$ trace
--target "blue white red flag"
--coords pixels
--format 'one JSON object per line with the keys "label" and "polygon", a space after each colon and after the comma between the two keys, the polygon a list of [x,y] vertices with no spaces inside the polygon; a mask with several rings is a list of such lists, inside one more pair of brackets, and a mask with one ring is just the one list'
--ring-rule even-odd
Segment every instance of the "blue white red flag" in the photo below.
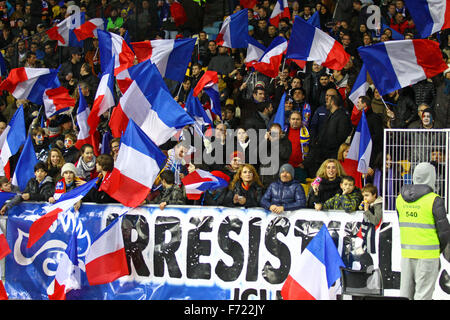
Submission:
{"label": "blue white red flag", "polygon": [[31,224],[29,231],[29,238],[27,244],[27,248],[29,248],[35,244],[48,230],[51,226],[58,218],[60,216],[64,214],[68,211],[89,192],[90,188],[94,188],[98,178],[94,178],[88,182],[65,193],[63,193],[55,203],[47,205],[43,207],[45,214],[40,217],[35,221]]}
{"label": "blue white red flag", "polygon": [[81,89],[79,86],[79,103],[77,111],[77,123],[79,130],[77,137],[77,141],[74,146],[79,149],[85,144],[89,144],[93,146],[95,155],[98,155],[98,151],[100,139],[98,131],[95,131],[92,135],[91,132],[92,132],[88,122],[90,111],[88,107],[85,99],[81,91]]}
{"label": "blue white red flag", "polygon": [[0,85],[0,90],[5,90],[9,92],[17,99],[26,99],[36,104],[41,105],[43,104],[43,95],[45,91],[50,88],[55,88],[61,86],[57,77],[59,69],[37,68],[22,67],[18,68],[12,69],[5,80],[4,79]]}
{"label": "blue white red flag", "polygon": [[244,61],[247,67],[250,67],[261,58],[267,49],[265,46],[249,35],[248,36],[248,44],[246,56],[245,61]]}
{"label": "blue white red flag", "polygon": [[108,67],[112,59],[114,62],[114,75],[116,76],[124,70],[129,68],[134,65],[134,61],[135,55],[134,53],[123,38],[120,35],[106,31],[98,29],[97,32],[99,41],[99,45],[101,68],[102,73],[107,73]]}
{"label": "blue white red flag", "polygon": [[122,221],[124,214],[122,214],[111,222],[96,238],[88,249],[85,260],[86,272],[87,279],[90,285],[96,285],[109,283],[121,277],[129,274],[129,272],[124,244],[122,232]]}
{"label": "blue white red flag", "polygon": [[70,239],[66,249],[62,255],[57,268],[54,281],[54,289],[52,294],[48,296],[50,300],[66,300],[66,295],[69,291],[79,289],[81,288],[81,270],[78,261],[78,256],[77,233],[78,232],[74,231]]}
{"label": "blue white red flag", "polygon": [[287,49],[286,58],[307,61],[314,61],[323,66],[335,70],[341,70],[346,65],[350,58],[350,55],[345,50],[342,45],[333,38],[318,28],[313,26],[300,17],[296,15],[291,35]]}
{"label": "blue white red flag", "polygon": [[33,141],[31,135],[28,135],[21,153],[15,168],[12,180],[12,184],[18,186],[21,192],[23,192],[29,180],[34,177],[34,167],[38,161],[33,144]]}
{"label": "blue white red flag", "polygon": [[201,196],[205,191],[209,190],[213,190],[228,187],[228,182],[223,175],[221,175],[219,171],[214,171],[210,172],[199,169],[197,169],[184,177],[181,181],[185,187],[187,199],[192,200],[199,200]]}
{"label": "blue white red flag", "polygon": [[227,17],[224,21],[218,35],[217,34],[216,41],[217,45],[230,48],[247,48],[248,44],[248,9],[243,9]]}
{"label": "blue white red flag", "polygon": [[210,97],[211,105],[211,109],[213,113],[221,118],[221,107],[220,96],[218,86],[218,72],[214,71],[207,70],[204,74],[199,80],[196,86],[193,91],[194,97],[197,97],[202,90]]}
{"label": "blue white red flag", "polygon": [[320,18],[319,13],[317,10],[306,22],[315,27],[320,29],[321,27],[320,22]]}
{"label": "blue white red flag", "polygon": [[[180,129],[187,125],[195,123],[193,118],[175,101],[165,85],[159,85],[163,80],[158,70],[154,64],[151,64],[146,74],[137,73],[133,81],[124,94],[120,99],[119,104],[114,108],[110,122],[110,126],[113,136],[120,137],[127,127],[129,119],[133,120],[148,136],[155,144],[159,146],[168,140]],[[138,65],[146,63],[146,61]]]}
{"label": "blue white red flag", "polygon": [[281,63],[283,59],[283,56],[288,46],[288,41],[283,37],[279,36],[274,38],[269,46],[266,50],[263,55],[257,63],[253,63],[252,67],[256,70],[265,75],[272,78],[276,78],[278,76]]}
{"label": "blue white red flag", "polygon": [[372,149],[372,141],[366,118],[365,112],[361,112],[361,118],[359,122],[351,143],[346,160],[351,160],[357,162],[357,171],[364,174],[367,174],[370,165],[370,161]]}
{"label": "blue white red flag", "polygon": [[151,189],[155,180],[165,163],[166,157],[154,142],[135,124],[131,119],[123,136],[122,136],[118,155],[114,164],[114,168],[110,175],[103,180],[99,190],[104,191],[109,195],[124,205],[130,207],[137,207],[144,201]]}
{"label": "blue white red flag", "polygon": [[381,31],[382,33],[387,29],[391,30],[392,36],[392,40],[404,40],[404,36],[400,33],[398,32],[394,29],[384,24],[382,24],[381,27]]}
{"label": "blue white red flag", "polygon": [[274,118],[274,123],[278,123],[281,127],[284,132],[286,130],[285,113],[285,106],[286,96],[286,92],[284,92],[279,104],[277,111]]}
{"label": "blue white red flag", "polygon": [[91,135],[93,135],[97,130],[101,115],[106,112],[115,105],[114,96],[114,64],[114,59],[112,59],[104,72],[101,77],[99,85],[98,85],[92,108],[89,114],[87,121]]}
{"label": "blue white red flag", "polygon": [[365,96],[369,87],[369,83],[367,77],[367,70],[365,66],[365,64],[364,63],[353,86],[349,95],[349,99],[351,100],[354,105],[356,105],[358,100],[360,96]]}
{"label": "blue white red flag", "polygon": [[45,114],[48,119],[55,115],[65,111],[69,110],[70,107],[74,107],[76,102],[75,99],[70,96],[67,88],[61,86],[59,87],[45,90],[43,97],[43,102],[45,110]]}
{"label": "blue white red flag", "polygon": [[370,46],[358,48],[359,53],[372,79],[375,86],[381,95],[385,95],[391,92],[416,83],[427,78],[431,78],[447,69],[448,67],[443,58],[437,42],[430,40],[416,39],[418,40],[394,40],[375,44]]}
{"label": "blue white red flag", "polygon": [[426,38],[442,30],[450,28],[450,5],[449,1],[437,0],[406,0],[405,4],[414,22],[416,30],[417,30],[421,38]]}
{"label": "blue white red flag", "polygon": [[271,24],[278,28],[279,23],[280,19],[285,18],[291,19],[290,11],[288,5],[288,1],[286,0],[278,0],[275,4],[274,8],[269,19],[270,24]]}
{"label": "blue white red flag", "polygon": [[282,288],[281,293],[284,300],[336,300],[336,291],[333,285],[341,277],[340,268],[345,266],[325,224],[310,242],[300,256],[294,256],[293,259],[290,272]]}
{"label": "blue white red flag", "polygon": [[51,40],[58,41],[58,46],[71,47],[83,47],[84,45],[83,41],[78,41],[78,40],[73,30],[77,28],[85,22],[85,16],[84,12],[79,12],[71,15],[59,23],[55,26],[47,30],[46,33]]}
{"label": "blue white red flag", "polygon": [[187,38],[185,39],[172,39],[162,40],[164,39],[138,42],[131,42],[132,48],[136,55],[139,63],[149,59],[156,65],[163,78],[167,78],[175,81],[182,82],[184,79],[195,45],[196,38]]}
{"label": "blue white red flag", "polygon": [[211,125],[213,124],[213,120],[211,116],[207,114],[203,106],[198,98],[193,96],[193,92],[192,89],[186,100],[185,107],[186,111],[195,121],[197,125],[201,128],[202,126],[210,124]]}
{"label": "blue white red flag", "polygon": [[17,153],[22,145],[26,142],[26,138],[25,118],[24,113],[23,106],[21,105],[14,114],[6,128],[0,136],[0,170],[3,176],[4,174],[9,180],[11,177],[9,162],[9,158]]}
{"label": "blue white red flag", "polygon": [[98,37],[97,30],[105,30],[107,25],[107,20],[102,18],[94,18],[85,22],[78,27],[73,30],[74,33],[78,41],[86,40],[87,38]]}

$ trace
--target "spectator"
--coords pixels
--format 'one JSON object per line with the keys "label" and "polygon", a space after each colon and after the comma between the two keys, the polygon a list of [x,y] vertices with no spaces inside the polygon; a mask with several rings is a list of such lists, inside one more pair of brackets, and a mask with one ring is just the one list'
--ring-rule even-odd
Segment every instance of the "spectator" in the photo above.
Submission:
{"label": "spectator", "polygon": [[[55,192],[53,196],[49,198],[48,202],[53,203],[57,201],[61,196],[61,195],[74,189],[79,186],[87,182],[77,177],[77,172],[74,164],[70,163],[65,163],[61,169],[61,174],[60,172],[62,178],[57,182],[55,188]],[[81,207],[81,200],[74,205],[74,209],[77,210]]]}
{"label": "spectator", "polygon": [[360,206],[359,210],[364,210],[363,216],[363,220],[361,226],[361,232],[363,240],[363,247],[370,253],[376,253],[375,230],[380,224],[382,220],[383,214],[383,198],[380,196],[378,196],[378,189],[372,184],[367,184],[362,188],[363,201]]}
{"label": "spectator", "polygon": [[113,158],[115,162],[116,160],[119,152],[120,144],[120,138],[113,138],[110,143],[111,155]]}
{"label": "spectator", "polygon": [[291,211],[301,209],[306,207],[306,199],[303,187],[298,181],[294,180],[294,168],[289,164],[283,164],[279,171],[279,180],[272,182],[264,194],[261,200],[261,206],[267,210],[269,210],[274,213],[280,214],[286,211]]}
{"label": "spectator", "polygon": [[[363,197],[359,188],[355,186],[355,179],[351,176],[342,176],[340,186],[340,192],[336,194],[325,202],[322,207],[323,210],[343,210],[348,213],[358,210],[360,204],[363,198]],[[320,205],[316,207],[316,211],[320,206]]]}
{"label": "spectator", "polygon": [[266,101],[260,103],[256,105],[256,112],[253,117],[247,118],[244,122],[244,126],[248,129],[256,129],[259,135],[259,130],[267,130],[271,117],[273,113],[273,107],[271,102]]}
{"label": "spectator", "polygon": [[45,130],[40,127],[38,127],[33,129],[31,133],[33,141],[33,145],[38,161],[46,162],[48,157],[49,151],[49,142],[46,136]]}
{"label": "spectator", "polygon": [[64,86],[68,85],[72,79],[74,80],[78,80],[80,76],[80,72],[82,64],[83,64],[82,59],[82,48],[75,47],[71,47],[71,57],[69,61],[62,63],[61,68],[59,72],[59,78],[61,82]]}
{"label": "spectator", "polygon": [[44,67],[49,68],[55,69],[59,66],[59,62],[58,57],[55,51],[54,46],[51,42],[46,42],[44,45],[44,54],[43,61]]}
{"label": "spectator", "polygon": [[77,136],[73,133],[68,132],[64,136],[64,147],[62,151],[64,160],[67,163],[71,163],[75,164],[79,157],[80,156],[79,151],[75,146],[75,145],[77,141]]}
{"label": "spectator", "polygon": [[94,154],[94,149],[92,145],[88,144],[84,144],[80,149],[81,156],[75,164],[78,171],[78,176],[84,180],[89,181],[97,176],[96,167],[96,157]]}
{"label": "spectator", "polygon": [[174,177],[174,172],[165,170],[167,171],[162,172],[160,176],[162,186],[162,190],[159,195],[149,203],[158,204],[161,211],[168,205],[180,205],[185,204],[186,200],[186,195],[185,197],[184,191],[181,187],[175,184]]}
{"label": "spectator", "polygon": [[[106,154],[100,154],[95,160],[95,174],[98,179],[95,185],[85,196],[82,200],[86,202],[103,203],[116,203],[117,201],[113,198],[108,195],[105,191],[99,191],[99,188],[103,181],[103,180],[108,178],[114,168],[114,163],[113,159],[110,155]],[[80,159],[80,161],[83,157],[83,153]]]}
{"label": "spectator", "polygon": [[[357,171],[357,164],[352,160],[347,158],[350,147],[350,144],[346,143],[343,143],[340,147],[338,153],[337,159],[342,166],[344,170],[348,176],[352,176],[355,180],[355,186],[361,189],[363,187],[362,182],[363,182],[361,173]],[[372,167],[373,166],[374,162],[371,162]]]}
{"label": "spectator", "polygon": [[396,90],[388,94],[384,99],[387,105],[386,116],[387,117],[386,121],[389,128],[406,128],[414,120],[417,108],[415,103],[413,99],[408,95],[405,89],[400,90],[402,91]]}
{"label": "spectator", "polygon": [[[20,192],[19,187],[12,184],[10,180],[6,177],[4,176],[0,176],[0,192],[21,193]],[[0,213],[1,215],[1,211]]]}
{"label": "spectator", "polygon": [[225,47],[221,46],[218,46],[218,54],[212,57],[211,58],[208,64],[208,70],[215,71],[220,75],[224,76],[228,76],[234,69],[235,67],[233,58],[229,55],[228,51],[229,49]]}
{"label": "spectator", "polygon": [[295,173],[294,178],[304,184],[307,174],[304,169],[303,161],[309,149],[308,141],[309,139],[309,134],[307,129],[303,122],[302,117],[300,111],[293,111],[289,117],[289,126],[287,130],[287,137],[291,144],[291,152],[288,159],[288,163],[294,167]]}
{"label": "spectator", "polygon": [[52,148],[49,153],[46,164],[47,166],[47,174],[51,177],[53,181],[57,181],[60,180],[61,169],[62,167],[65,163],[64,158],[60,149],[56,148]]}
{"label": "spectator", "polygon": [[258,207],[263,193],[263,186],[257,173],[255,168],[249,164],[244,164],[239,169],[230,183],[224,200],[223,205],[229,207],[243,207],[247,208],[252,207]]}
{"label": "spectator", "polygon": [[[243,163],[257,164],[256,163],[256,159],[250,159],[250,149],[249,145],[256,142],[257,141],[251,141],[248,134],[246,129],[242,126],[239,126],[235,131],[235,151],[236,151],[240,152],[243,156]],[[256,140],[256,135],[255,138]]]}
{"label": "spectator", "polygon": [[307,208],[313,208],[317,210],[321,210],[324,203],[329,199],[339,192],[340,188],[341,178],[345,173],[342,167],[339,162],[335,159],[326,159],[322,164],[316,173],[316,177],[319,177],[321,180],[319,185],[311,184],[309,191],[307,202]]}

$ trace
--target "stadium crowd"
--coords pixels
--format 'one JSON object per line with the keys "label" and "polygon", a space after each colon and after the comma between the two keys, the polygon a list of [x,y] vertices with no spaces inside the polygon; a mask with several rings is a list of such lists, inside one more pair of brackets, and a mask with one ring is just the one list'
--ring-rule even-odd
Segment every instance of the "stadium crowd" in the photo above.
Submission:
{"label": "stadium crowd", "polygon": [[[288,1],[291,18],[282,18],[277,28],[268,21],[276,1],[261,0],[248,10],[249,34],[266,47],[279,35],[289,39],[295,15],[308,21],[314,12],[319,11],[321,29],[341,43],[352,58],[342,70],[331,70],[309,61],[303,69],[293,61],[283,60],[275,79],[245,67],[246,49],[230,49],[218,45],[204,29],[204,21],[215,1],[189,0],[145,0],[57,1],[9,0],[0,2],[0,45],[8,70],[19,67],[60,68],[58,76],[62,85],[67,88],[76,101],[71,111],[46,119],[42,106],[16,99],[5,90],[0,97],[0,128],[2,132],[19,106],[23,104],[27,129],[32,138],[39,163],[35,167],[35,176],[22,193],[5,177],[1,178],[1,190],[18,194],[0,210],[4,215],[10,207],[22,201],[56,201],[60,195],[96,177],[100,177],[98,184],[112,171],[120,146],[120,138],[112,139],[108,123],[110,112],[103,114],[98,130],[103,138],[102,154],[95,154],[91,145],[76,148],[78,126],[76,122],[79,86],[88,106],[92,106],[99,81],[100,63],[98,38],[85,39],[84,48],[60,47],[44,32],[66,17],[67,8],[73,4],[78,5],[87,18],[102,17],[108,19],[107,31],[129,36],[131,41],[194,37],[198,38],[183,84],[165,79],[175,100],[181,105],[207,69],[218,72],[222,115],[215,115],[212,134],[205,134],[200,152],[221,154],[214,163],[190,163],[192,145],[183,140],[172,139],[159,147],[167,154],[167,164],[155,183],[162,186],[149,194],[145,203],[158,204],[161,209],[170,204],[194,204],[237,207],[261,207],[276,213],[303,208],[313,208],[317,210],[339,209],[347,211],[364,210],[373,226],[381,220],[378,198],[381,194],[380,174],[383,170],[383,128],[450,128],[450,68],[439,75],[381,97],[373,85],[355,106],[348,97],[362,64],[357,47],[392,40],[393,30],[408,39],[416,37],[415,25],[402,0],[335,1],[331,0]],[[361,112],[365,112],[373,144],[369,173],[364,177],[345,161]],[[197,168],[213,171],[229,183],[227,188],[206,191],[199,200],[188,200],[181,179]],[[367,10],[370,3],[380,7],[382,23],[390,28],[377,31],[367,28],[371,13]],[[450,34],[448,29],[429,38],[439,42],[444,60],[448,63]],[[102,203],[118,202],[103,191],[93,188],[82,201]],[[261,154],[269,157],[271,144],[277,145],[278,166],[272,170]],[[286,130],[273,121],[278,108],[285,108]],[[235,0],[228,0],[224,8],[227,15],[244,8]],[[205,93],[199,96],[206,109],[210,99]],[[11,176],[20,153],[11,158]],[[228,153],[224,146],[233,141],[235,148]],[[184,128],[185,136],[194,134],[193,128]],[[279,105],[284,92],[287,96],[284,106]],[[250,130],[262,130],[263,134],[251,135]],[[120,93],[117,89],[115,102],[119,101]]]}

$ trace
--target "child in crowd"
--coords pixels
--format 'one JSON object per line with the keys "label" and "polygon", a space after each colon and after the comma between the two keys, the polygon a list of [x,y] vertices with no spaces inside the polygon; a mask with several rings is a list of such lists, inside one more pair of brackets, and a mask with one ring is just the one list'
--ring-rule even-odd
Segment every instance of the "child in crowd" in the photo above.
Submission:
{"label": "child in crowd", "polygon": [[6,192],[15,193],[19,193],[20,191],[19,187],[14,185],[9,181],[7,177],[3,176],[0,176],[0,192]]}
{"label": "child in crowd", "polygon": [[79,157],[80,156],[79,151],[75,146],[77,139],[76,135],[72,133],[68,133],[64,135],[64,147],[62,151],[65,162],[67,163],[69,162],[75,164]]}
{"label": "child in crowd", "polygon": [[48,169],[46,164],[42,162],[38,162],[34,167],[34,171],[35,177],[30,179],[27,184],[23,192],[15,196],[6,204],[5,204],[1,210],[3,215],[9,209],[23,201],[35,201],[46,202],[53,195],[54,191],[54,183],[52,177],[48,175]]}
{"label": "child in crowd", "polygon": [[372,184],[366,184],[362,190],[362,194],[364,199],[359,208],[364,211],[363,221],[361,225],[361,230],[363,241],[363,247],[365,247],[369,253],[375,253],[375,230],[380,224],[382,220],[383,210],[383,198],[378,195],[378,191],[376,187]]}
{"label": "child in crowd", "polygon": [[162,189],[158,196],[153,199],[150,203],[155,204],[159,204],[160,211],[164,209],[167,205],[183,205],[186,201],[186,197],[184,192],[182,188],[175,184],[175,180],[174,171],[166,170],[161,173],[160,177],[162,186]]}
{"label": "child in crowd", "polygon": [[[65,163],[61,169],[61,173],[62,179],[57,182],[55,188],[55,192],[53,196],[49,198],[48,202],[52,203],[56,202],[60,198],[62,194],[68,192],[87,182],[77,177],[77,171],[73,163]],[[81,205],[81,200],[74,205],[74,210],[78,210]]]}
{"label": "child in crowd", "polygon": [[322,209],[329,210],[344,210],[348,213],[358,210],[358,207],[362,200],[361,190],[355,186],[355,179],[350,176],[342,176],[340,186],[342,192],[337,194],[325,202]]}

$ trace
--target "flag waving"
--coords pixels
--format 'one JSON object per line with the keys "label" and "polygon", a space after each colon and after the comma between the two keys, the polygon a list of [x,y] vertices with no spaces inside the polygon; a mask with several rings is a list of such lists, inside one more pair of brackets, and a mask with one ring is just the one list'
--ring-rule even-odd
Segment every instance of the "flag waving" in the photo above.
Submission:
{"label": "flag waving", "polygon": [[216,41],[217,45],[229,48],[247,48],[248,44],[248,9],[243,9],[227,17],[224,21],[218,35],[217,34]]}
{"label": "flag waving", "polygon": [[21,153],[15,168],[12,181],[12,184],[18,186],[20,191],[23,192],[29,180],[34,177],[34,167],[38,162],[33,144],[33,140],[31,135],[28,136],[25,142],[24,147]]}
{"label": "flag waving", "polygon": [[74,107],[76,102],[75,99],[70,96],[68,89],[62,86],[59,87],[48,89],[44,92],[43,101],[45,109],[45,114],[48,119],[57,114],[65,111],[69,109],[70,107]]}
{"label": "flag waving", "polygon": [[227,187],[229,178],[224,174],[219,171],[214,171],[210,172],[198,169],[185,176],[182,180],[183,185],[185,186],[187,199],[192,200],[199,200],[201,196],[205,191],[209,190],[213,190]]}
{"label": "flag waving", "polygon": [[277,1],[271,15],[269,19],[269,22],[273,25],[278,28],[280,19],[285,18],[291,19],[290,12],[288,5],[288,1],[286,0],[277,0]]}
{"label": "flag waving", "polygon": [[437,0],[405,0],[405,4],[414,22],[416,30],[417,30],[421,38],[426,38],[442,30],[450,28],[450,5],[449,1]]}
{"label": "flag waving", "polygon": [[96,178],[66,193],[62,194],[60,198],[54,203],[50,205],[43,207],[45,214],[34,221],[30,228],[29,233],[29,238],[27,244],[27,248],[29,248],[35,244],[48,230],[51,226],[58,218],[59,215],[63,214],[69,210],[88,193],[90,189],[95,186],[98,178]]}
{"label": "flag waving", "polygon": [[151,189],[158,174],[165,164],[166,157],[150,138],[130,119],[125,134],[121,137],[121,142],[117,159],[114,164],[114,168],[111,174],[103,180],[99,190],[104,191],[112,197],[128,207],[137,207],[144,201]]}
{"label": "flag waving", "polygon": [[351,160],[357,162],[357,171],[364,174],[368,174],[368,169],[370,165],[370,160],[372,149],[372,141],[366,118],[365,111],[361,111],[361,117],[351,143],[346,160]]}
{"label": "flag waving", "polygon": [[132,66],[133,66],[135,57],[134,53],[123,38],[120,35],[106,31],[98,29],[97,31],[99,43],[100,59],[101,65],[101,69],[103,73],[108,73],[107,69],[110,62],[112,59],[114,62],[114,75],[116,76],[122,71]]}
{"label": "flag waving", "polygon": [[334,300],[336,297],[335,293],[330,289],[337,280],[340,279],[340,267],[344,267],[344,264],[325,224],[311,241],[299,257],[294,257],[291,266],[290,272],[282,288],[281,293],[284,300]]}
{"label": "flag waving", "polygon": [[197,97],[202,90],[210,97],[212,108],[213,113],[221,117],[221,107],[219,91],[218,86],[218,74],[216,71],[212,71],[208,70],[204,74],[200,79],[197,84],[193,91],[193,97]]}
{"label": "flag waving", "polygon": [[367,70],[364,64],[363,65],[355,82],[353,86],[349,95],[349,99],[351,100],[354,105],[356,105],[358,100],[360,96],[365,96],[369,88],[369,84],[367,78]]}
{"label": "flag waving", "polygon": [[283,37],[279,36],[274,38],[269,46],[261,57],[258,62],[253,63],[252,67],[256,70],[265,75],[272,78],[276,78],[278,76],[281,63],[283,59],[283,56],[286,51],[288,44],[287,40]]}

